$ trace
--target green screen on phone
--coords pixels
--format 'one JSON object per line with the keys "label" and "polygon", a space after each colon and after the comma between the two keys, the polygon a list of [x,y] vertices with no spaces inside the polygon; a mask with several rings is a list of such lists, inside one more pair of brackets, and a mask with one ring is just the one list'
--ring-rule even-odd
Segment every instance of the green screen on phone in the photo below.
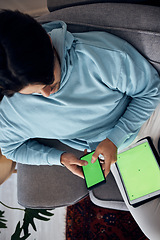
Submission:
{"label": "green screen on phone", "polygon": [[117,163],[118,167],[130,201],[140,198],[146,195],[156,191],[160,190],[160,169],[157,161],[148,142],[147,141],[130,149],[119,154],[118,153]]}
{"label": "green screen on phone", "polygon": [[84,173],[85,181],[86,179],[86,184],[88,189],[93,187],[94,186],[103,182],[105,182],[105,177],[101,168],[101,166],[99,160],[97,159],[95,163],[91,163],[92,156],[94,152],[92,152],[88,154],[82,157],[81,156],[81,160],[86,160],[88,163],[88,165],[82,167]]}

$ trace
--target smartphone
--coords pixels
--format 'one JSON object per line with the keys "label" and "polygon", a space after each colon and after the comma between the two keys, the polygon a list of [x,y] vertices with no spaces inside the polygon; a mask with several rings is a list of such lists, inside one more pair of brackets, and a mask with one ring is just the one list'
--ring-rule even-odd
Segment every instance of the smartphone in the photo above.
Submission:
{"label": "smartphone", "polygon": [[102,169],[100,162],[100,160],[98,159],[93,163],[91,163],[92,155],[93,155],[95,151],[93,151],[85,155],[80,158],[82,160],[84,160],[88,162],[88,165],[84,166],[82,166],[82,169],[84,174],[86,185],[88,190],[90,190],[97,186],[106,182],[105,176]]}
{"label": "smartphone", "polygon": [[130,147],[119,153],[117,159],[116,165],[129,203],[134,207],[136,207],[160,195],[160,174],[159,157],[153,144],[150,137],[143,139]]}

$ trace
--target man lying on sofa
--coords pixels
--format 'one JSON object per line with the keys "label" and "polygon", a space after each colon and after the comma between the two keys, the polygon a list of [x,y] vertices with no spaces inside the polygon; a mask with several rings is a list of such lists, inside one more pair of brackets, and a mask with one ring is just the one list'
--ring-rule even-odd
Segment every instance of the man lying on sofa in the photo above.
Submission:
{"label": "man lying on sofa", "polygon": [[104,157],[103,167],[106,177],[109,172],[111,164],[117,160],[117,148],[121,149],[127,146],[133,141],[142,125],[150,116],[160,101],[160,78],[156,70],[127,42],[113,35],[103,32],[71,33],[66,30],[66,23],[57,21],[46,24],[42,27],[32,18],[19,12],[3,11],[0,14],[0,90],[2,99],[0,109],[0,148],[6,157],[20,163],[38,165],[63,165],[76,175],[84,177],[80,166],[87,164],[87,162],[80,160],[74,155],[38,143],[34,138],[42,138],[57,139],[70,146],[79,150],[95,151],[92,161],[93,163],[101,153]]}

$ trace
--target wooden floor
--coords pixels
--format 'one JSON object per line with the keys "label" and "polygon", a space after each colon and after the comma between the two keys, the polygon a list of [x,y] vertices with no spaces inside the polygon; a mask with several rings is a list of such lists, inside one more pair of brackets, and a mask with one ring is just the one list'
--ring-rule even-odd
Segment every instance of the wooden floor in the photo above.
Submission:
{"label": "wooden floor", "polygon": [[35,17],[38,16],[39,16],[48,12],[47,5],[47,0],[0,0],[0,9],[7,9],[14,10],[18,9],[18,10],[29,14]]}

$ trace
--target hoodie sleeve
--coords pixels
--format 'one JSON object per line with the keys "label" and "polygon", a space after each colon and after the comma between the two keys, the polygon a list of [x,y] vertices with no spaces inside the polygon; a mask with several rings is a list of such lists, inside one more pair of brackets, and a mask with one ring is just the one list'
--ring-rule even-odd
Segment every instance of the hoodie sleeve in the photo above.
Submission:
{"label": "hoodie sleeve", "polygon": [[[44,145],[40,143],[33,139],[28,140],[26,141],[22,140],[22,137],[17,135],[14,132],[12,136],[12,132],[11,129],[7,135],[7,131],[5,131],[6,138],[3,134],[3,130],[1,133],[1,150],[3,155],[7,157],[7,158],[19,163],[33,165],[58,165],[63,166],[60,162],[60,158],[63,151],[50,147]],[[15,138],[12,141],[11,138]]]}
{"label": "hoodie sleeve", "polygon": [[160,101],[160,78],[156,70],[151,66],[149,62],[138,53],[130,44],[126,43],[122,59],[122,63],[121,70],[118,80],[117,85],[117,90],[131,97],[131,101],[127,108],[125,112],[121,117],[118,122],[112,130],[107,137],[119,148],[126,140],[132,137],[137,134],[140,129],[142,125],[150,116]]}

